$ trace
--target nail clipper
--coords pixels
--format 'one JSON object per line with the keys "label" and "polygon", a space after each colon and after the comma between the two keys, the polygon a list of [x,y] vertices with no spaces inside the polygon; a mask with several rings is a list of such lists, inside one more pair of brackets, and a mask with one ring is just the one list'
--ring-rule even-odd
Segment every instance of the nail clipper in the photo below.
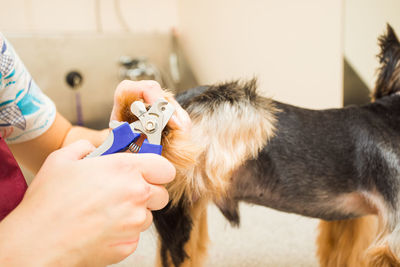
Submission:
{"label": "nail clipper", "polygon": [[107,138],[102,145],[101,145],[88,155],[87,157],[95,157],[129,150],[133,153],[153,153],[161,155],[162,150],[162,146],[160,145],[162,132],[175,110],[172,104],[168,103],[164,98],[159,98],[148,111],[143,102],[136,101],[130,106],[131,112],[139,119],[131,123],[126,122],[110,121],[110,127],[112,130]]}

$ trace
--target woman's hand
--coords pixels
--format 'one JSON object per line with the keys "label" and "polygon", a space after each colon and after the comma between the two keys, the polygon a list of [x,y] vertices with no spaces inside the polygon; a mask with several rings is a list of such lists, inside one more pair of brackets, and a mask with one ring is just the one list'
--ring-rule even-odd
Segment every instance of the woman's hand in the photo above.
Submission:
{"label": "woman's hand", "polygon": [[137,154],[121,153],[94,158],[83,158],[95,148],[88,141],[79,141],[50,154],[29,188],[20,205],[0,223],[0,266],[103,266],[121,261],[136,249],[139,239],[140,232],[148,228],[152,222],[151,210],[162,209],[168,202],[168,193],[162,185],[173,180],[175,173],[174,167],[163,157],[152,154]]}
{"label": "woman's hand", "polygon": [[[147,104],[153,104],[157,100],[165,96],[165,92],[161,87],[156,81],[147,80],[139,81],[135,81],[125,80],[120,83],[117,87],[114,96],[114,104],[110,119],[113,120],[121,121],[124,107],[126,103],[132,103],[136,100],[141,99]],[[175,106],[176,110],[174,114],[171,118],[168,124],[171,128],[176,129],[178,128],[182,130],[188,129],[191,125],[191,121],[187,113],[173,98],[169,98],[168,100],[171,104]]]}

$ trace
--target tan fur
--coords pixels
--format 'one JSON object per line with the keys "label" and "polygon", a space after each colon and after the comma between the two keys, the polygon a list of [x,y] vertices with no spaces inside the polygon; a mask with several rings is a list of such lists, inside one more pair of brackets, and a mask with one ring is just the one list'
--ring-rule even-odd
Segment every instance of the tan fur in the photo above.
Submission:
{"label": "tan fur", "polygon": [[[233,171],[247,160],[256,157],[259,152],[266,143],[273,135],[275,118],[273,114],[265,110],[259,110],[251,106],[246,106],[234,107],[224,103],[211,113],[207,113],[204,107],[199,106],[189,112],[192,119],[192,142],[199,144],[201,150],[196,159],[196,163],[182,171],[186,186],[185,192],[187,192],[186,198],[190,200],[194,197],[207,197],[215,199],[224,195],[230,183],[231,175]],[[181,194],[174,194],[174,190],[171,190],[173,197],[179,197]]]}
{"label": "tan fur", "polygon": [[377,217],[373,215],[370,215],[354,219],[330,222],[321,220],[319,227],[320,232],[317,241],[318,248],[317,253],[319,257],[320,266],[325,267],[359,267],[368,266],[367,253],[368,247],[372,244],[376,237],[378,232],[378,222]]}

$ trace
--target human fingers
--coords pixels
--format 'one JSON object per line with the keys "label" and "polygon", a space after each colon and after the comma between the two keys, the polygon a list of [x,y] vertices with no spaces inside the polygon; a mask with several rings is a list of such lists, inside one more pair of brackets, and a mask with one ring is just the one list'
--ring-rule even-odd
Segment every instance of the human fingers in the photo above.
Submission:
{"label": "human fingers", "polygon": [[108,264],[112,264],[120,262],[133,253],[134,253],[138,246],[140,237],[139,233],[136,238],[120,242],[113,244],[108,248],[107,253],[110,254],[107,258],[109,258],[107,260]]}
{"label": "human fingers", "polygon": [[150,210],[148,209],[146,209],[146,219],[141,228],[141,232],[142,232],[148,229],[152,224],[153,220],[153,216]]}
{"label": "human fingers", "polygon": [[[108,167],[113,171],[115,175],[119,174],[132,180],[133,177],[143,179],[143,183],[148,184],[162,185],[171,182],[174,178],[176,174],[175,167],[165,158],[159,155],[151,153],[138,154],[132,153],[115,153],[87,160],[87,163],[91,162],[92,166],[103,167]],[[134,188],[139,187],[136,182]]]}
{"label": "human fingers", "polygon": [[137,208],[135,213],[135,211],[131,211],[131,218],[127,224],[123,225],[118,235],[118,241],[111,244],[110,246],[113,247],[121,246],[127,248],[130,246],[135,246],[139,241],[140,233],[148,229],[151,225],[153,221],[153,216],[150,210],[144,207],[140,207],[140,212]]}
{"label": "human fingers", "polygon": [[165,184],[170,182],[175,178],[176,173],[175,167],[165,158],[156,154],[147,153],[149,154],[144,154],[136,155],[132,154],[129,156],[135,156],[135,165],[142,175],[142,176],[148,183],[153,184]]}
{"label": "human fingers", "polygon": [[151,153],[138,154],[132,153],[117,153],[100,157],[97,161],[104,161],[104,164],[111,164],[114,168],[116,172],[127,172],[132,173],[137,172],[137,175],[131,177],[140,177],[144,179],[144,181],[150,184],[156,184],[156,185],[169,183],[174,179],[176,172],[175,167],[165,158],[159,155]]}
{"label": "human fingers", "polygon": [[160,185],[150,185],[150,194],[149,198],[147,202],[147,208],[151,210],[159,210],[163,208],[168,204],[169,198],[168,192],[164,186]]}
{"label": "human fingers", "polygon": [[114,105],[112,111],[110,120],[115,120],[122,121],[122,109],[137,100],[142,99],[145,103],[149,104],[153,104],[159,98],[163,97],[163,91],[160,85],[155,81],[146,80],[140,81],[133,81],[125,80],[120,83],[117,87],[114,96]]}

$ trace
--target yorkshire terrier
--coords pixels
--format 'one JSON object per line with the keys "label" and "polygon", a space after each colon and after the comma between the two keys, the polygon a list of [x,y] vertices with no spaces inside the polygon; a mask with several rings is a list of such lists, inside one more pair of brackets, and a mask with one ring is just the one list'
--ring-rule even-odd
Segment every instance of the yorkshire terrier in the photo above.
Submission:
{"label": "yorkshire terrier", "polygon": [[[258,93],[256,81],[227,83],[213,86],[197,87],[175,97],[192,119],[191,134],[169,129],[163,139],[164,149],[163,155],[173,162],[177,169],[177,177],[168,187],[171,198],[170,204],[162,210],[153,212],[155,225],[160,237],[158,266],[202,266],[207,252],[207,203],[214,202],[233,225],[239,225],[240,219],[238,205],[239,201],[260,205],[283,211],[321,219],[318,254],[321,266],[400,266],[400,183],[400,44],[392,28],[388,25],[386,34],[379,38],[381,50],[379,57],[381,64],[372,103],[361,106],[351,106],[339,109],[311,110],[288,105],[262,96]],[[126,120],[133,120],[127,115]]]}

